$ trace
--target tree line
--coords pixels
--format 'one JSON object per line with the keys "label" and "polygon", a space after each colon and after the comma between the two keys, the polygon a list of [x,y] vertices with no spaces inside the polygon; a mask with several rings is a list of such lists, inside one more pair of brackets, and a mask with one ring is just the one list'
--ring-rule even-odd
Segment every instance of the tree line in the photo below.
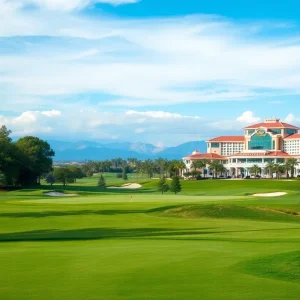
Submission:
{"label": "tree line", "polygon": [[0,127],[0,186],[11,186],[15,187],[22,186],[27,186],[39,184],[43,175],[46,174],[52,170],[52,158],[55,154],[48,143],[45,141],[33,136],[28,136],[21,138],[17,141],[13,141],[11,137],[11,131],[5,126]]}

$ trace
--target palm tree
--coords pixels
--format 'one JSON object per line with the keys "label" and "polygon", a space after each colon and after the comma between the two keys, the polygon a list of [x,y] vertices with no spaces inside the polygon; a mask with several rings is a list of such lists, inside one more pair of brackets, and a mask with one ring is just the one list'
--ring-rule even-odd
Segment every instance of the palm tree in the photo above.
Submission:
{"label": "palm tree", "polygon": [[159,172],[161,178],[162,178],[167,174],[165,174],[168,167],[168,161],[162,158],[159,158],[155,160],[155,163]]}
{"label": "palm tree", "polygon": [[259,173],[261,172],[261,168],[257,165],[256,164],[254,165],[250,168],[250,172],[255,174],[255,176]]}
{"label": "palm tree", "polygon": [[273,178],[274,169],[275,165],[274,162],[270,162],[272,161],[268,162],[267,167],[266,165],[266,170],[268,171],[271,176],[272,180]]}
{"label": "palm tree", "polygon": [[204,168],[206,167],[207,163],[207,161],[203,159],[201,160],[194,160],[192,163],[192,168],[196,171],[198,169],[202,169],[202,174],[206,175],[204,174]]}
{"label": "palm tree", "polygon": [[285,172],[286,169],[284,165],[276,163],[275,165],[274,163],[274,171],[276,174],[276,178],[279,180],[284,172]]}
{"label": "palm tree", "polygon": [[286,161],[286,165],[288,168],[288,172],[290,169],[291,173],[291,177],[294,178],[294,175],[296,166],[300,165],[299,164],[298,160],[295,158],[290,158]]}
{"label": "palm tree", "polygon": [[219,174],[217,173],[221,171],[224,170],[225,167],[224,166],[221,162],[217,160],[214,160],[209,163],[210,167],[211,170],[212,168],[213,172],[213,178],[214,178]]}

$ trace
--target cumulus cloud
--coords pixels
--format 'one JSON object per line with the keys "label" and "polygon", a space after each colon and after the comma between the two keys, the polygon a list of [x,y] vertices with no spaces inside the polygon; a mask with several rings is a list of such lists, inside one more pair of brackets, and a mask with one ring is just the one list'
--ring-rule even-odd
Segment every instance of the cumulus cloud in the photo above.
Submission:
{"label": "cumulus cloud", "polygon": [[26,111],[15,117],[9,117],[0,115],[0,126],[4,125],[10,128],[13,132],[15,136],[20,136],[28,134],[43,133],[48,133],[52,131],[54,127],[57,127],[56,129],[59,130],[56,122],[58,120],[53,120],[53,117],[58,117],[61,115],[61,111],[53,110],[51,111]]}
{"label": "cumulus cloud", "polygon": [[238,122],[247,123],[256,123],[262,120],[261,119],[260,117],[256,117],[254,116],[254,112],[250,111],[245,111],[243,114],[236,119]]}
{"label": "cumulus cloud", "polygon": [[291,113],[289,114],[288,114],[284,120],[286,122],[290,124],[300,124],[300,117],[297,116]]}

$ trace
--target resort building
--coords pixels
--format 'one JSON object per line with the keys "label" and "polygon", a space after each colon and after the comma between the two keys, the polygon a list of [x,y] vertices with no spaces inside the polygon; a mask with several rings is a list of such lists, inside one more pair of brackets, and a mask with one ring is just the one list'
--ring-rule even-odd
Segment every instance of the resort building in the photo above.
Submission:
{"label": "resort building", "polygon": [[[186,172],[192,171],[192,164],[194,160],[201,160],[203,159],[212,161],[217,160],[221,161],[227,169],[227,175],[235,177],[242,177],[251,175],[249,170],[256,164],[261,170],[261,177],[271,176],[266,168],[270,162],[282,164],[290,158],[295,158],[299,160],[299,165],[295,167],[295,177],[300,171],[300,138],[299,127],[285,123],[276,118],[268,118],[263,122],[244,128],[244,136],[221,136],[207,141],[207,153],[200,153],[196,150],[190,155],[182,159],[186,165]],[[210,169],[205,171],[209,173]]]}

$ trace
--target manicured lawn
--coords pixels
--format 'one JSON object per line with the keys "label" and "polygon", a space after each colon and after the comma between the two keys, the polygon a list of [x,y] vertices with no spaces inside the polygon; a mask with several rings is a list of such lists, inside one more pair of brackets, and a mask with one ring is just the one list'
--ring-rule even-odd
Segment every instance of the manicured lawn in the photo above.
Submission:
{"label": "manicured lawn", "polygon": [[[97,177],[80,180],[75,184],[67,187],[57,186],[42,186],[40,190],[23,190],[0,194],[0,300],[97,299],[163,299],[256,299],[298,299],[300,294],[299,273],[300,241],[300,186],[300,181],[206,181],[183,182],[183,192],[176,196],[169,193],[161,195],[155,191],[157,180],[130,178],[129,182],[143,182],[143,189],[134,191],[114,190],[99,190],[96,186]],[[78,193],[78,198],[51,198],[44,195],[46,190],[62,190]],[[277,198],[255,198],[249,193],[286,191],[289,195]],[[124,181],[118,180],[108,173],[107,182],[112,185],[122,185]]]}

